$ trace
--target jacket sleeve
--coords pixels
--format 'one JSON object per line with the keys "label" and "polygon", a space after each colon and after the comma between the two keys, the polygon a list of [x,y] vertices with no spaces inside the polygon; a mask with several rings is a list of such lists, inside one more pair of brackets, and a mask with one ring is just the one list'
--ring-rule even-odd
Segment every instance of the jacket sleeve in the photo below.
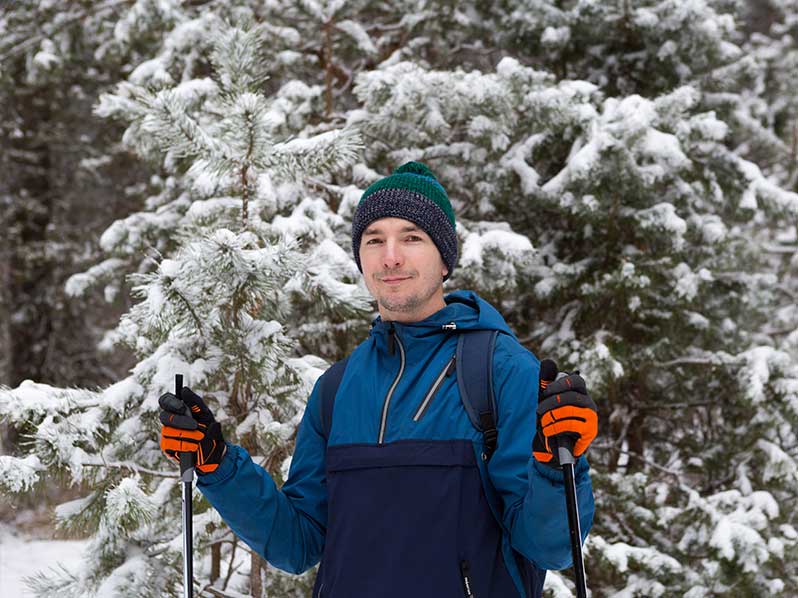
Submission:
{"label": "jacket sleeve", "polygon": [[[502,501],[504,526],[509,531],[511,545],[540,569],[560,570],[572,566],[572,559],[565,501],[563,473],[538,463],[532,456],[532,444],[536,427],[536,412],[538,397],[539,361],[513,339],[514,347],[498,343],[494,359],[494,391],[497,403],[498,419],[498,439],[497,448],[488,465],[490,478]],[[594,510],[594,501],[588,463],[583,455],[576,462],[575,469],[581,528],[583,542],[592,525]]]}
{"label": "jacket sleeve", "polygon": [[242,540],[274,566],[291,573],[300,573],[312,567],[320,560],[324,545],[327,516],[327,498],[325,468],[326,442],[322,432],[318,381],[309,400],[298,430],[295,450],[286,484],[279,490],[267,471],[253,462],[245,449],[228,443],[228,450],[217,471],[199,476],[197,486],[230,527]]}

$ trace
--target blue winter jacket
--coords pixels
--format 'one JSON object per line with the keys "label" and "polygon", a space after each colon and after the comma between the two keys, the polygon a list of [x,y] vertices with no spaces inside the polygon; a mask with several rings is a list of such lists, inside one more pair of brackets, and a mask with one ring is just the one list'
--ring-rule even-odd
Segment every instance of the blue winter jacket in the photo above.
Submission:
{"label": "blue winter jacket", "polygon": [[[329,441],[324,441],[318,381],[310,397],[298,433],[288,479],[280,490],[266,471],[254,463],[244,449],[231,445],[217,471],[199,477],[198,487],[239,537],[276,567],[298,574],[321,562],[313,598],[492,598],[531,597],[540,595],[546,569],[563,569],[572,565],[562,473],[537,463],[531,456],[536,423],[539,362],[512,334],[498,311],[472,292],[455,292],[446,297],[447,306],[423,321],[409,324],[376,320],[368,338],[353,351],[338,390]],[[458,330],[499,329],[494,355],[493,382],[498,414],[498,444],[489,461],[481,459],[483,436],[473,427],[461,402],[455,374],[451,376]],[[581,456],[576,466],[581,525],[585,537],[592,524],[594,505],[587,461]]]}

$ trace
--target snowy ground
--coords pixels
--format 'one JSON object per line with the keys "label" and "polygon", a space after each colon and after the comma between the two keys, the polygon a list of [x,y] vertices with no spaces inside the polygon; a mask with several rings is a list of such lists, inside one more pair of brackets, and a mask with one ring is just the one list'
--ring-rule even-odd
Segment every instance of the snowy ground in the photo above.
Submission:
{"label": "snowy ground", "polygon": [[[23,582],[23,578],[35,575],[38,571],[45,571],[51,567],[61,565],[71,570],[77,569],[88,541],[84,540],[75,540],[69,541],[40,539],[9,524],[0,522],[0,598],[29,598],[33,596]],[[555,598],[569,598],[573,596],[560,575],[550,572],[546,580],[546,588],[553,591]]]}
{"label": "snowy ground", "polygon": [[8,598],[24,598],[32,595],[21,580],[38,572],[59,564],[69,569],[75,569],[79,563],[87,541],[42,540],[33,538],[11,526],[0,523],[0,596]]}

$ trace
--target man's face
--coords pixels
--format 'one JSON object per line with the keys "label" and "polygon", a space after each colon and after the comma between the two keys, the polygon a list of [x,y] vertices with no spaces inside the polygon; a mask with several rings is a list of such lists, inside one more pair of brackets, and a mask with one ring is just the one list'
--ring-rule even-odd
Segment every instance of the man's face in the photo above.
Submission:
{"label": "man's face", "polygon": [[442,286],[443,278],[448,272],[437,247],[427,233],[410,221],[398,218],[383,218],[370,224],[362,235],[360,245],[360,260],[366,284],[373,297],[377,300],[380,314],[384,320],[395,320],[405,322],[421,321],[445,306]]}

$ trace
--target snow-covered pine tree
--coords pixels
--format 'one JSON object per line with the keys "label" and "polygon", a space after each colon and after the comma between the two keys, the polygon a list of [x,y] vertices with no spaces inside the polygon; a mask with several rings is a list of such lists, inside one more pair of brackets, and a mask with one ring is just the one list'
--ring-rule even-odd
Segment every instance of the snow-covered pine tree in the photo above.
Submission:
{"label": "snow-covered pine tree", "polygon": [[[137,198],[134,192],[109,197],[109,190],[122,188],[140,176],[140,171],[121,159],[115,147],[121,131],[92,115],[92,106],[99,92],[113,88],[129,60],[136,62],[139,51],[147,48],[147,40],[139,37],[125,49],[114,45],[114,28],[107,25],[113,2],[38,2],[23,0],[4,5],[0,15],[0,166],[4,174],[0,186],[0,219],[4,231],[0,248],[0,380],[14,386],[27,377],[63,385],[113,381],[117,368],[128,362],[123,354],[98,360],[97,338],[123,312],[123,305],[99,301],[90,307],[96,316],[85,326],[78,307],[64,294],[64,281],[73,273],[86,267],[94,256],[95,238],[111,222],[128,211]],[[149,34],[158,33],[158,23],[153,21]]]}
{"label": "snow-covered pine tree", "polygon": [[[253,185],[249,224],[261,249],[260,225],[294,239],[294,248],[309,254],[321,241],[336,258],[336,275],[315,281],[350,283],[358,277],[342,249],[348,246],[346,224],[362,187],[408,158],[428,160],[449,190],[457,208],[463,260],[451,285],[472,287],[497,301],[513,326],[536,352],[559,357],[563,366],[582,365],[605,415],[606,434],[593,452],[600,511],[587,556],[591,585],[597,595],[780,595],[793,590],[796,534],[791,514],[796,493],[795,362],[778,350],[768,329],[774,277],[755,275],[762,266],[760,251],[781,199],[788,219],[794,198],[781,192],[762,172],[784,181],[759,150],[767,133],[757,94],[748,86],[759,74],[755,52],[742,51],[734,14],[740,2],[520,2],[356,3],[299,1],[202,3],[137,1],[104,14],[119,14],[107,52],[129,43],[158,23],[168,30],[159,53],[133,70],[128,81],[146,91],[104,103],[126,121],[155,91],[176,89],[199,124],[214,131],[220,113],[206,109],[219,99],[205,85],[210,39],[219,17],[258,21],[268,37],[263,63],[272,77],[260,87],[269,95],[269,129],[276,140],[307,137],[331,127],[325,114],[363,125],[368,153],[349,177],[313,177],[308,188],[278,179],[270,170]],[[208,199],[227,198],[242,204],[243,190],[185,166],[195,161],[173,153],[150,183],[146,209],[109,228],[102,242],[109,259],[70,283],[73,293],[100,284],[111,296],[125,272],[159,273],[176,274],[194,243],[210,242],[215,220],[240,240],[240,214]],[[354,341],[355,322],[318,323],[314,302],[291,290],[293,313],[281,321],[283,334],[306,351],[330,357]],[[42,461],[34,455],[2,465],[17,490],[31,484]],[[141,306],[108,340],[130,338],[151,307]],[[119,506],[137,493],[127,481],[105,499]],[[105,413],[82,393],[59,392],[69,400],[83,399],[89,417]],[[569,594],[560,576],[550,575],[549,593]],[[142,131],[135,124],[127,134],[132,144]],[[358,81],[355,98],[348,94],[350,76]],[[140,487],[148,492],[149,474],[142,469]],[[15,401],[33,386],[13,390]],[[196,236],[175,237],[178,228]],[[335,108],[326,110],[330,90]],[[162,461],[150,463],[168,474]],[[303,285],[293,277],[289,290]]]}
{"label": "snow-covered pine tree", "polygon": [[785,188],[796,190],[798,186],[798,101],[795,96],[793,82],[798,74],[798,44],[795,38],[795,32],[798,27],[798,4],[793,0],[777,0],[757,5],[763,13],[758,21],[749,24],[752,32],[746,41],[745,50],[757,60],[756,86],[748,98],[747,118],[772,134],[766,143],[752,144],[747,140],[745,149],[756,156],[763,169],[780,181]]}
{"label": "snow-covered pine tree", "polygon": [[[270,64],[259,51],[265,32],[262,26],[233,27],[217,21],[210,23],[212,76],[147,88],[129,81],[101,99],[98,112],[130,122],[124,141],[146,159],[162,161],[166,192],[149,201],[148,209],[116,223],[104,234],[103,247],[120,255],[105,262],[99,271],[140,263],[131,280],[137,300],[108,340],[128,344],[141,359],[127,379],[98,392],[57,389],[31,382],[0,392],[0,413],[28,433],[27,457],[2,457],[4,489],[14,492],[29,490],[44,473],[63,475],[91,490],[87,497],[56,509],[59,527],[93,532],[87,563],[82,571],[44,574],[35,580],[34,589],[42,596],[158,596],[179,594],[181,544],[177,477],[158,449],[157,397],[173,387],[174,374],[183,373],[187,384],[207,395],[228,439],[244,445],[279,480],[285,474],[293,438],[307,395],[325,362],[313,356],[297,357],[297,308],[314,301],[339,314],[368,314],[369,302],[365,290],[345,280],[355,278],[354,265],[333,240],[341,219],[305,190],[304,183],[351,163],[361,143],[352,129],[333,129],[288,140],[276,132],[293,108],[285,96],[267,97],[260,91]],[[232,576],[246,552],[203,500],[195,511],[195,544],[199,555],[212,554],[195,568],[199,588],[214,585],[261,596],[265,590],[260,558],[253,554],[247,583]],[[303,595],[303,583],[268,575],[265,587],[282,595]],[[71,280],[70,291],[76,294],[98,277],[96,270]]]}
{"label": "snow-covered pine tree", "polygon": [[[750,154],[757,156],[764,170],[787,189],[798,190],[798,103],[794,91],[794,82],[798,76],[798,46],[795,35],[798,25],[798,4],[793,0],[781,0],[767,3],[751,3],[751,9],[759,8],[759,12],[750,16],[751,35],[745,48],[758,62],[756,93],[750,94],[746,114],[749,119],[771,134],[763,143],[744,143],[743,148]],[[763,250],[770,259],[778,276],[775,292],[779,303],[762,332],[774,340],[778,346],[792,356],[792,361],[798,363],[798,222],[794,219],[785,219],[779,229],[765,239]]]}
{"label": "snow-covered pine tree", "polygon": [[[798,215],[798,197],[777,187],[756,165],[736,154],[736,129],[718,117],[743,102],[731,97],[746,85],[750,62],[733,43],[734,16],[701,3],[651,2],[640,8],[621,3],[572,5],[584,21],[568,43],[581,58],[565,62],[583,66],[575,71],[536,71],[506,57],[492,73],[429,70],[408,62],[388,65],[358,77],[356,89],[364,109],[350,117],[363,128],[377,132],[384,144],[367,148],[368,163],[410,158],[428,161],[441,176],[465,219],[463,262],[451,283],[489,289],[539,355],[558,357],[564,367],[582,367],[605,415],[604,437],[592,454],[600,512],[589,548],[591,586],[604,595],[776,595],[794,590],[797,533],[791,516],[796,487],[796,371],[790,360],[762,331],[775,309],[775,275],[761,252],[768,230]],[[516,240],[490,245],[476,243],[469,226],[484,219],[502,220],[538,248],[536,261],[529,263]],[[564,11],[554,3],[534,2],[522,14],[539,22],[539,35],[552,41]],[[610,34],[624,9],[633,23],[663,30],[638,33],[629,47]],[[605,76],[626,52],[643,80]],[[669,52],[667,61],[650,57],[658,34]],[[590,39],[621,46],[605,56]],[[501,240],[501,224],[478,224]]]}

